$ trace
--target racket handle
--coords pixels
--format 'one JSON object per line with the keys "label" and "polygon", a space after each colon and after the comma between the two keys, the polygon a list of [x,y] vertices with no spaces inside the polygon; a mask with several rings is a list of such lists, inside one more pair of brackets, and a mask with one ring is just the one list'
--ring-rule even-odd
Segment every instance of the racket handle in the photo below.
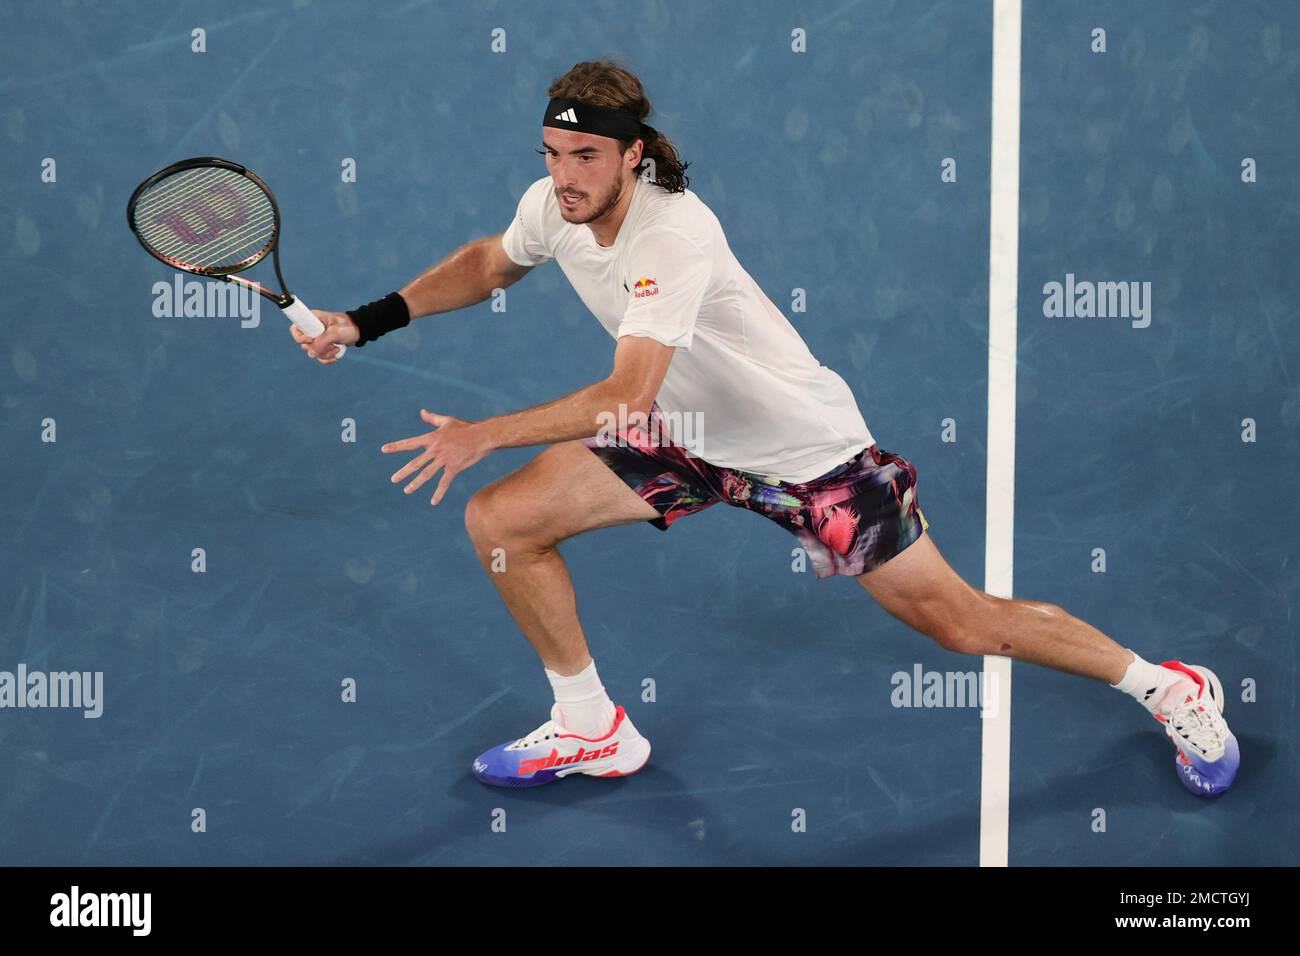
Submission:
{"label": "racket handle", "polygon": [[[306,334],[313,337],[320,334],[324,331],[324,325],[306,305],[297,297],[288,305],[281,309],[291,321]],[[341,343],[335,343],[337,351],[337,359],[343,357],[347,348]]]}

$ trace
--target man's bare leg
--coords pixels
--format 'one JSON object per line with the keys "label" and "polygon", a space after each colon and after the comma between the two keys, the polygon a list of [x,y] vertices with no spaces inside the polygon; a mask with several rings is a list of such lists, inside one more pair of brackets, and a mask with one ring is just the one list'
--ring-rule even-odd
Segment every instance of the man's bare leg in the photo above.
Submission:
{"label": "man's bare leg", "polygon": [[[466,510],[466,524],[479,557],[517,623],[547,668],[563,676],[581,671],[591,659],[578,617],[572,582],[557,548],[559,542],[587,530],[655,518],[658,514],[579,441],[549,447],[521,469],[485,487],[472,498]],[[948,566],[927,532],[902,553],[856,580],[892,615],[951,650],[972,654],[996,654],[1114,683],[1121,681],[1132,654],[1101,632],[1052,603],[998,598],[970,586]],[[505,571],[491,571],[496,556],[504,556]]]}
{"label": "man's bare leg", "polygon": [[[556,545],[586,530],[656,518],[659,514],[578,440],[550,446],[522,468],[486,486],[471,498],[465,512],[466,525],[480,560],[516,622],[549,670],[564,676],[578,674],[592,661],[579,620],[571,577]],[[494,561],[499,568],[503,557],[505,570],[493,571]]]}
{"label": "man's bare leg", "polygon": [[[1200,677],[1183,668],[1166,668],[1146,661],[1056,605],[1043,602],[997,598],[966,584],[944,560],[926,532],[911,545],[881,566],[856,578],[861,585],[891,614],[951,650],[972,654],[1000,655],[1104,681],[1132,697],[1160,719],[1179,751],[1175,765],[1181,784],[1200,797],[1216,796],[1231,787],[1240,766],[1239,744],[1222,717],[1222,688],[1212,671],[1193,664]],[[1202,704],[1203,700],[1217,700],[1219,706]]]}
{"label": "man's bare leg", "polygon": [[927,532],[922,534],[911,546],[882,565],[855,578],[891,615],[935,640],[945,648],[961,653],[1004,656],[1116,684],[1122,679],[1133,654],[1100,631],[1053,604],[1037,601],[998,598],[968,585],[945,561]]}

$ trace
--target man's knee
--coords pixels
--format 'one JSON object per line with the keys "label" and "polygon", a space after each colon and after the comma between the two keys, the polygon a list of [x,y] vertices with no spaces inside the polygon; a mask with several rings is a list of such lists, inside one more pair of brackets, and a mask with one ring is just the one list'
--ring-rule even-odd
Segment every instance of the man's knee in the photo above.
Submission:
{"label": "man's knee", "polygon": [[1031,607],[1034,612],[1050,615],[1065,614],[1064,610],[1056,605],[1045,602],[1027,602],[997,597],[982,591],[974,591],[972,601],[957,614],[948,614],[935,621],[933,638],[944,648],[959,653],[974,655],[1011,655],[1016,647],[1017,630],[1026,626],[1025,607]]}
{"label": "man's knee", "polygon": [[552,547],[555,543],[535,528],[530,528],[526,515],[520,511],[517,497],[506,488],[494,483],[483,488],[472,496],[466,506],[464,516],[465,524],[471,539],[480,550],[489,550],[496,547],[512,549]]}
{"label": "man's knee", "polygon": [[1002,600],[984,592],[971,589],[959,602],[935,606],[925,615],[923,631],[945,649],[959,654],[976,655],[997,654],[1000,639],[1005,629]]}
{"label": "man's knee", "polygon": [[468,501],[464,513],[464,521],[471,540],[480,545],[491,545],[506,535],[503,525],[504,511],[497,496],[489,485],[475,493]]}
{"label": "man's knee", "polygon": [[978,656],[990,653],[987,642],[983,636],[970,627],[951,624],[946,624],[939,628],[931,635],[938,644],[945,649],[955,653]]}

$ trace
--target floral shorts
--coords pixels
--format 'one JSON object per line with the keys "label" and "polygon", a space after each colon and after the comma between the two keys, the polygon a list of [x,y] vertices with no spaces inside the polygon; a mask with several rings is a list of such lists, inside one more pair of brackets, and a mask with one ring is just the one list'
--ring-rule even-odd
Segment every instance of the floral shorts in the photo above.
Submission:
{"label": "floral shorts", "polygon": [[619,432],[617,440],[585,439],[584,444],[661,515],[649,522],[665,531],[676,519],[698,512],[720,501],[762,514],[794,534],[807,554],[818,579],[838,575],[859,575],[880,565],[912,544],[929,527],[915,499],[916,470],[908,460],[872,445],[824,475],[803,483],[787,483],[768,476],[715,466],[666,441],[668,432],[656,404],[650,414],[659,418],[657,434],[664,437],[657,444],[644,429],[633,426]]}

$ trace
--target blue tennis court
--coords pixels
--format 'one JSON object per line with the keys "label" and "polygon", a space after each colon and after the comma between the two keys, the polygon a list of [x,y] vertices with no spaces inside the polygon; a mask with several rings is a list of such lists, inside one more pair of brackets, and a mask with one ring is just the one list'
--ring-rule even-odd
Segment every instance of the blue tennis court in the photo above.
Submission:
{"label": "blue tennis court", "polygon": [[[1024,4],[1019,51],[1018,259],[991,257],[993,3],[763,3],[665,5],[665,17],[617,16],[605,6],[314,2],[212,6],[148,1],[117,10],[86,3],[11,5],[0,45],[0,269],[7,294],[0,378],[4,545],[0,550],[0,675],[83,673],[82,706],[0,706],[0,865],[974,865],[1000,840],[1010,866],[1287,865],[1300,849],[1295,758],[1300,422],[1297,298],[1300,9],[1172,3]],[[947,651],[888,615],[857,584],[796,567],[789,534],[736,508],[711,508],[663,532],[638,524],[592,531],[562,544],[586,634],[606,688],[655,747],[638,775],[515,791],[484,787],[469,774],[474,756],[541,723],[552,700],[542,668],[475,556],[463,515],[471,494],[532,460],[540,447],[500,449],[460,476],[437,508],[392,486],[383,443],[422,432],[421,407],[473,421],[546,402],[608,375],[614,345],[554,263],[537,268],[503,299],[420,320],[326,369],[302,356],[275,307],[218,316],[206,300],[186,314],[186,278],[142,253],[125,220],[127,198],[146,175],[186,156],[223,156],[258,171],[280,203],[284,278],[312,307],[342,311],[390,292],[472,239],[503,232],[546,163],[535,153],[548,82],[583,59],[615,56],[644,79],[660,128],[690,160],[691,188],[718,216],[735,256],[823,362],[846,379],[878,444],[914,461],[929,534],[952,566],[976,588],[987,580],[991,271],[1017,293],[1014,414],[1013,487],[1014,594],[1057,603],[1155,663],[1175,657],[1214,666],[1244,759],[1232,792],[1203,802],[1178,785],[1171,742],[1139,708],[1100,683],[1019,662],[1011,667],[1009,767],[991,763],[978,700],[911,694],[927,677],[974,687],[984,660]],[[1053,314],[1048,284],[1125,284],[1120,315]],[[1004,818],[981,804],[982,780],[1006,800]]]}

